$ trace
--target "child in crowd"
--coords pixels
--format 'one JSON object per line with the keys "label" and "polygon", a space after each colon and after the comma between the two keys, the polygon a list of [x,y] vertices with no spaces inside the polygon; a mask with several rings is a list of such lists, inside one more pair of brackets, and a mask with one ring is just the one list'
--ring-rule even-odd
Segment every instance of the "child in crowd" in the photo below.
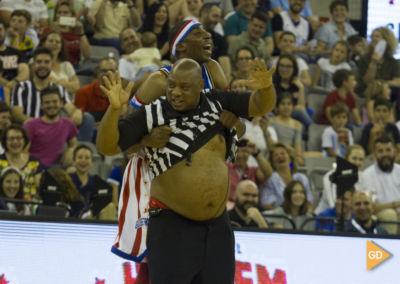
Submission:
{"label": "child in crowd", "polygon": [[[22,175],[20,171],[15,167],[6,167],[1,171],[0,180],[0,197],[11,199],[23,199],[23,189],[24,185]],[[5,202],[0,200],[0,209],[6,210],[17,213],[20,215],[25,215],[23,214],[29,215],[29,207],[21,203]]]}
{"label": "child in crowd", "polygon": [[348,106],[344,104],[339,102],[329,108],[330,114],[330,118],[331,126],[327,127],[324,131],[322,135],[322,147],[324,152],[327,157],[334,157],[338,156],[343,157],[345,154],[347,146],[354,144],[351,131],[345,127],[348,120],[349,110]]}
{"label": "child in crowd", "polygon": [[357,34],[351,36],[347,38],[347,42],[350,48],[350,55],[349,57],[350,61],[350,65],[354,68],[356,67],[359,61],[361,56],[365,54],[367,50],[367,44],[365,38],[361,37],[361,36]]}
{"label": "child in crowd", "polygon": [[159,69],[161,62],[161,54],[157,46],[157,36],[152,32],[144,32],[142,35],[141,40],[143,47],[136,50],[128,56],[128,60],[132,62],[138,62],[138,73],[136,77],[136,80],[142,77],[144,73],[149,72],[153,73]]}
{"label": "child in crowd", "polygon": [[[365,120],[365,124],[369,122],[373,122],[375,118],[374,115],[374,104],[377,99],[383,99],[390,100],[391,94],[391,90],[389,84],[383,80],[378,79],[371,82],[367,85],[367,89],[365,90],[364,94],[367,99],[366,108],[366,112],[364,113],[368,116],[367,117],[363,116],[363,123]],[[390,122],[394,122],[394,113],[392,110],[391,115],[391,117]]]}
{"label": "child in crowd", "polygon": [[317,66],[313,78],[312,83],[312,87],[320,86],[329,91],[333,91],[335,87],[332,79],[334,72],[340,69],[344,69],[351,70],[349,63],[347,62],[349,54],[349,49],[348,45],[346,41],[338,41],[333,47],[331,56],[328,58],[320,58],[317,62]]}
{"label": "child in crowd", "polygon": [[321,124],[328,124],[331,122],[330,111],[331,106],[339,102],[346,104],[351,111],[353,116],[354,122],[360,125],[361,121],[360,115],[356,103],[354,89],[356,85],[355,77],[352,71],[344,69],[338,69],[333,75],[332,79],[337,89],[329,93],[324,101],[322,117],[321,118]]}
{"label": "child in crowd", "polygon": [[32,20],[31,15],[28,11],[24,10],[14,10],[11,14],[10,22],[8,32],[6,39],[6,45],[16,49],[20,51],[27,59],[31,57],[34,49],[37,45],[39,41],[36,33],[33,29],[29,29],[29,34],[27,32]]}

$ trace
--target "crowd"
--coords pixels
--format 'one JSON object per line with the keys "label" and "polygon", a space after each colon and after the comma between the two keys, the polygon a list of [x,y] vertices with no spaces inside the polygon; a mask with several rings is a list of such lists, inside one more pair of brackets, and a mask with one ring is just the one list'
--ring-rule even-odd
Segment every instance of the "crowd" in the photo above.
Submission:
{"label": "crowd", "polygon": [[[154,72],[176,60],[176,48],[170,34],[181,20],[198,20],[214,44],[202,46],[220,66],[232,91],[251,90],[239,84],[241,79],[251,79],[250,63],[253,58],[263,58],[269,67],[276,66],[273,81],[277,95],[277,104],[272,113],[250,120],[242,120],[247,132],[239,142],[236,161],[228,164],[231,186],[227,207],[234,223],[239,226],[251,226],[334,231],[336,225],[330,220],[302,223],[309,217],[335,217],[344,211],[347,230],[382,231],[377,221],[397,221],[400,216],[400,182],[398,173],[400,158],[399,108],[400,67],[393,55],[399,42],[388,27],[374,29],[369,43],[349,24],[347,1],[333,0],[328,8],[332,18],[327,22],[319,22],[307,0],[234,1],[170,0],[166,1],[150,0],[125,1],[111,0],[8,0],[0,2],[0,167],[0,198],[0,207],[23,214],[34,215],[46,192],[43,188],[52,169],[60,169],[73,186],[65,187],[58,181],[62,194],[58,201],[67,204],[69,216],[82,217],[93,215],[93,206],[97,197],[95,177],[89,173],[92,166],[98,125],[110,103],[101,88],[105,74],[119,70],[124,84],[135,82],[132,93],[136,92]],[[323,192],[318,194],[306,173],[308,158],[342,157],[360,168],[358,183],[346,193],[344,199],[337,198],[336,187],[328,180],[329,172],[325,175]],[[109,201],[97,217],[115,219],[118,194],[124,166],[111,171]],[[91,60],[92,46],[106,46],[116,48],[120,58],[106,56],[98,61]],[[315,137],[313,125],[325,125],[318,135],[320,144],[317,148],[307,148],[309,136]],[[311,108],[310,94],[318,94],[320,105]],[[92,83],[81,84],[80,75],[92,74]],[[397,233],[397,226],[389,225],[384,228],[391,233]],[[33,203],[12,203],[13,198],[24,199]],[[210,83],[218,87],[219,81],[210,76]],[[365,158],[373,162],[364,170]],[[122,112],[127,112],[131,106],[125,105]]]}

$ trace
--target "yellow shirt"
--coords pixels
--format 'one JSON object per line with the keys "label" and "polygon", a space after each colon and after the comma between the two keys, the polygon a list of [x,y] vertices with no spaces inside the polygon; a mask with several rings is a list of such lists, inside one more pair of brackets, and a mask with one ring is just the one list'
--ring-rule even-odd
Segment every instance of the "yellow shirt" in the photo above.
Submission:
{"label": "yellow shirt", "polygon": [[[24,37],[23,41],[20,41],[20,42],[17,49],[20,51],[32,50],[34,48],[34,44],[33,40],[29,37],[25,36]],[[11,47],[12,45],[14,40],[15,39],[11,38],[10,39]]]}

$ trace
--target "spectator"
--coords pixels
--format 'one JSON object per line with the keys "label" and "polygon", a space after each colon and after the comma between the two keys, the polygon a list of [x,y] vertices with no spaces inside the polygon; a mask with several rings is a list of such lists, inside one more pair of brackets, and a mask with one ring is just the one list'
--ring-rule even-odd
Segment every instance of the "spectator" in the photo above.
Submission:
{"label": "spectator", "polygon": [[[23,200],[23,180],[21,172],[16,168],[10,166],[2,169],[0,176],[0,198],[2,197],[10,199],[16,199]],[[6,202],[7,210],[9,211],[18,213],[18,215],[29,215],[29,207],[21,203]]]}
{"label": "spectator", "polygon": [[266,14],[258,11],[256,11],[251,17],[249,21],[248,20],[247,30],[243,31],[240,35],[232,36],[229,42],[228,54],[232,59],[238,49],[239,49],[243,46],[247,46],[251,48],[255,56],[266,60],[270,57],[272,51],[271,47],[262,37],[266,29],[268,21]]}
{"label": "spectator", "polygon": [[64,39],[60,33],[56,31],[51,31],[43,36],[39,44],[40,47],[45,47],[52,51],[52,70],[50,76],[50,81],[63,87],[71,94],[75,94],[78,89],[79,89],[80,85],[79,79],[76,75],[73,65],[68,61],[67,48]]}
{"label": "spectator", "polygon": [[363,127],[362,135],[361,140],[361,144],[365,150],[367,154],[373,153],[373,148],[375,144],[375,140],[384,134],[391,137],[394,141],[395,144],[398,148],[400,145],[400,134],[395,124],[390,122],[391,116],[391,104],[389,100],[383,99],[377,99],[374,103],[374,114],[375,120],[369,123]]}
{"label": "spectator", "polygon": [[365,38],[357,34],[350,36],[347,38],[347,42],[349,46],[351,51],[350,54],[350,64],[354,70],[355,67],[356,69],[362,55],[366,54],[367,49],[367,45],[366,40]]}
{"label": "spectator", "polygon": [[[5,130],[11,125],[11,110],[7,103],[3,101],[0,101],[0,140],[3,135]],[[3,154],[4,152],[4,147],[1,143],[1,139],[0,142],[0,154]]]}
{"label": "spectator", "polygon": [[275,46],[278,44],[280,36],[283,31],[290,31],[295,34],[296,38],[296,46],[294,52],[308,61],[311,51],[309,42],[313,37],[312,31],[312,27],[310,23],[299,14],[303,9],[305,5],[305,0],[290,0],[290,9],[287,11],[283,11],[279,14],[275,15],[272,20],[272,27],[274,38]]}
{"label": "spectator", "polygon": [[234,78],[239,79],[249,79],[250,77],[250,66],[249,62],[254,59],[254,55],[253,51],[250,47],[244,46],[243,46],[236,51],[235,58],[235,64],[236,69],[234,73]]}
{"label": "spectator", "polygon": [[[202,2],[207,3],[214,3],[218,5],[221,9],[222,11],[222,15],[223,17],[230,13],[234,11],[233,5],[231,0],[215,0],[217,1],[211,0],[205,0]],[[220,34],[223,35],[223,34],[224,33]]]}
{"label": "spectator", "polygon": [[[295,47],[295,43],[296,35],[289,31],[284,31],[280,34],[279,41],[277,47],[278,47],[281,55],[291,55],[295,57],[298,68],[297,76],[303,84],[307,85],[311,85],[311,78],[309,72],[309,67],[303,58],[299,57],[294,54]],[[278,61],[279,57],[276,57],[271,60],[270,65],[272,66],[276,66]]]}
{"label": "spectator", "polygon": [[334,45],[339,41],[345,41],[349,37],[358,33],[357,32],[348,21],[347,16],[348,10],[348,6],[346,1],[338,0],[334,0],[330,5],[330,12],[332,16],[331,20],[320,27],[315,36],[317,40],[317,46],[314,55],[321,55],[332,54]]}
{"label": "spectator", "polygon": [[169,30],[168,8],[165,3],[158,3],[156,2],[151,5],[142,26],[139,31],[141,33],[148,31],[155,33],[157,36],[157,48],[159,49],[163,59],[169,59],[169,49],[170,47],[168,42]]}
{"label": "spectator", "polygon": [[[123,54],[131,54],[140,47],[141,47],[141,43],[137,35],[135,30],[132,28],[126,28],[120,32],[120,48]],[[136,77],[138,70],[138,62],[131,62],[123,56],[119,59],[118,68],[121,77],[129,81],[134,81]],[[135,86],[136,88],[136,83]]]}
{"label": "spectator", "polygon": [[283,215],[291,219],[296,224],[294,229],[292,225],[287,219],[283,218],[275,218],[267,217],[267,221],[272,224],[276,228],[292,229],[313,230],[315,226],[314,222],[308,222],[303,228],[302,225],[306,219],[312,217],[312,214],[308,212],[309,208],[313,206],[308,202],[306,197],[307,195],[306,190],[304,186],[300,181],[293,180],[289,182],[284,190],[284,198],[283,202],[281,206],[271,211],[267,211],[266,213],[276,215]]}
{"label": "spectator", "polygon": [[[260,205],[263,210],[270,210],[281,206],[284,200],[283,193],[286,186],[289,182],[293,180],[301,182],[306,190],[306,195],[310,205],[313,201],[309,180],[306,175],[298,172],[294,157],[290,154],[290,150],[285,144],[278,142],[270,150],[269,161],[274,171],[265,183],[260,186]],[[309,206],[308,211],[312,212],[312,206]]]}
{"label": "spectator", "polygon": [[230,60],[228,56],[228,44],[225,38],[215,31],[215,27],[220,24],[221,18],[221,8],[214,3],[206,3],[201,7],[199,20],[202,24],[204,29],[211,34],[211,37],[213,42],[213,46],[211,58],[219,62],[226,76],[226,78],[230,78],[231,74],[231,64]]}
{"label": "spectator", "polygon": [[346,223],[343,231],[348,232],[366,234],[388,234],[388,232],[382,227],[372,218],[373,210],[373,204],[371,199],[366,192],[360,191],[356,191],[352,197],[352,208],[354,216],[351,220]]}
{"label": "spectator", "polygon": [[[35,50],[33,58],[32,71],[33,72],[32,79],[24,82],[20,82],[13,91],[11,98],[11,105],[12,115],[15,120],[19,122],[24,122],[31,118],[38,118],[41,114],[40,103],[41,97],[40,95],[41,91],[49,86],[57,86],[54,84],[50,82],[50,77],[52,66],[52,60],[53,54],[48,48],[39,48]],[[79,126],[80,132],[78,138],[79,141],[92,141],[94,129],[94,119],[88,114],[82,114],[81,110],[75,107],[75,106],[70,100],[68,93],[65,88],[61,86],[58,86],[64,109],[75,125]]]}
{"label": "spectator", "polygon": [[292,118],[296,119],[302,123],[304,131],[307,132],[308,127],[313,123],[313,121],[306,111],[305,93],[304,86],[297,76],[298,72],[298,67],[295,57],[287,54],[279,57],[277,64],[277,69],[274,75],[273,80],[276,90],[278,99],[283,93],[291,93],[293,97],[294,108],[292,114]]}
{"label": "spectator", "polygon": [[[60,117],[60,113],[62,106],[61,94],[58,87],[51,86],[41,91],[41,108],[44,115],[25,122],[24,126],[28,133],[29,134],[31,143],[30,152],[35,157],[39,158],[43,165],[48,166],[56,165],[60,163],[64,165],[70,165],[72,162],[72,155],[74,147],[77,145],[77,138],[78,130],[69,118]],[[67,150],[62,151],[66,142],[68,145]]]}
{"label": "spectator", "polygon": [[156,35],[152,32],[144,32],[141,37],[141,41],[143,47],[139,48],[132,53],[128,55],[129,61],[134,62],[138,62],[138,73],[136,76],[136,80],[140,79],[146,72],[151,73],[155,72],[160,68],[161,60],[161,55],[159,50],[157,47],[157,39]]}
{"label": "spectator", "polygon": [[338,41],[333,47],[332,52],[329,58],[325,58],[321,57],[317,62],[317,66],[313,76],[312,87],[320,86],[328,91],[331,91],[335,89],[334,83],[332,77],[336,70],[343,69],[352,70],[348,62],[349,48],[346,41]]}
{"label": "spectator", "polygon": [[61,17],[75,17],[76,16],[74,8],[66,1],[57,2],[54,12],[54,19],[51,29],[50,27],[43,29],[43,34],[47,34],[50,30],[54,30],[60,32],[64,40],[67,51],[68,57],[68,61],[75,67],[77,67],[81,59],[81,54],[84,59],[89,59],[91,54],[90,45],[89,41],[85,33],[83,24],[82,24],[77,17],[73,26],[69,25],[63,25],[59,22]]}
{"label": "spectator", "polygon": [[39,41],[36,33],[32,29],[28,34],[28,29],[31,22],[31,16],[29,12],[25,10],[14,10],[11,14],[10,25],[8,30],[8,34],[6,38],[6,45],[18,50],[26,59],[30,58],[34,49],[37,45]]}
{"label": "spectator", "polygon": [[361,124],[361,119],[356,103],[354,89],[356,85],[355,77],[351,70],[344,69],[338,69],[333,75],[332,80],[336,88],[335,90],[329,93],[325,99],[323,106],[323,110],[321,119],[320,123],[325,124],[332,123],[332,118],[330,114],[330,110],[333,105],[337,103],[342,103],[346,105],[351,112],[355,123],[359,125]]}
{"label": "spectator", "polygon": [[[391,30],[386,27],[379,27],[374,30],[371,37],[371,42],[367,50],[367,53],[362,56],[361,57],[358,64],[358,76],[357,80],[358,84],[356,88],[356,93],[362,96],[368,83],[376,79],[381,79],[387,82],[392,87],[400,87],[400,68],[398,62],[393,56],[393,55],[396,50],[398,45],[398,41]],[[382,40],[386,41],[386,47],[382,57],[377,53],[375,49],[376,44]]]}
{"label": "spectator", "polygon": [[[343,217],[345,222],[349,221],[350,219],[354,217],[351,211],[352,195],[355,189],[351,189],[345,191],[343,195],[343,200],[340,198],[336,198],[335,206],[327,209],[319,213],[317,217],[320,217],[340,218],[343,211]],[[336,232],[336,220],[325,220],[319,219],[316,223],[315,229],[319,231],[332,232]]]}
{"label": "spectator", "polygon": [[181,21],[186,20],[193,20],[198,21],[200,16],[200,10],[203,4],[203,0],[178,0],[170,4],[168,8],[169,12],[169,17],[170,27],[174,26]]}
{"label": "spectator", "polygon": [[10,91],[16,86],[18,82],[27,80],[29,77],[29,69],[24,57],[20,53],[18,50],[6,45],[5,42],[7,25],[0,19],[0,59],[2,62],[2,72],[0,76],[0,85],[1,85],[10,89]]}
{"label": "spectator", "polygon": [[2,145],[4,145],[5,153],[0,155],[0,165],[3,167],[11,166],[16,168],[23,174],[24,186],[23,195],[26,200],[33,200],[38,201],[38,194],[37,189],[43,168],[39,160],[35,157],[29,154],[28,150],[30,142],[29,137],[25,129],[21,126],[14,124],[9,127],[5,130],[1,140]]}
{"label": "spectator", "polygon": [[[360,145],[354,144],[347,148],[344,158],[351,163],[357,166],[358,170],[358,180],[354,187],[356,189],[368,188],[366,182],[366,177],[362,170],[364,165],[365,157],[365,151]],[[317,207],[314,212],[318,214],[327,209],[334,207],[337,194],[336,193],[336,184],[332,183],[330,179],[331,174],[336,170],[333,169],[325,174],[323,178],[323,189],[321,198]]]}
{"label": "spectator", "polygon": [[268,226],[262,215],[257,207],[258,205],[258,189],[257,184],[250,180],[241,180],[237,185],[235,192],[235,204],[234,208],[228,211],[231,222],[233,228],[237,227],[240,228],[244,227],[249,228],[253,227],[258,228],[268,228]]}
{"label": "spectator", "polygon": [[91,43],[95,45],[112,46],[118,49],[120,48],[119,37],[120,32],[125,28],[130,27],[139,28],[141,25],[141,19],[139,14],[132,1],[128,0],[127,2],[106,0],[95,0],[90,8],[89,15],[95,19],[95,32]]}
{"label": "spectator", "polygon": [[[366,111],[367,117],[363,120],[367,123],[370,122],[374,122],[376,119],[374,115],[374,105],[376,100],[379,99],[383,99],[390,100],[391,92],[391,90],[389,84],[383,80],[377,79],[379,80],[374,80],[368,84],[364,94],[367,100],[366,107]],[[394,109],[392,107],[391,116],[389,122],[394,122]]]}
{"label": "spectator", "polygon": [[[290,0],[270,0],[270,8],[274,15],[280,14],[283,11],[289,11],[290,9]],[[308,18],[312,16],[312,12],[309,1],[308,0],[304,0],[305,4],[304,8],[303,9],[300,14],[302,16],[306,18]]]}

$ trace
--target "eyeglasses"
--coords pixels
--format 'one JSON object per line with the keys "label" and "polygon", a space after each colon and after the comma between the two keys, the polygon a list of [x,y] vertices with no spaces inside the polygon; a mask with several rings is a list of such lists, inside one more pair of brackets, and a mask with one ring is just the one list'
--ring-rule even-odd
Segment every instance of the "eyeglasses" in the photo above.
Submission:
{"label": "eyeglasses", "polygon": [[241,61],[244,60],[242,61],[246,60],[247,61],[252,60],[252,57],[238,57],[238,61]]}
{"label": "eyeglasses", "polygon": [[11,141],[16,140],[18,141],[23,139],[23,137],[21,136],[16,136],[14,137],[7,137],[7,141]]}
{"label": "eyeglasses", "polygon": [[278,66],[281,68],[289,68],[287,69],[291,68],[289,69],[293,68],[293,65],[289,65],[281,64]]}

